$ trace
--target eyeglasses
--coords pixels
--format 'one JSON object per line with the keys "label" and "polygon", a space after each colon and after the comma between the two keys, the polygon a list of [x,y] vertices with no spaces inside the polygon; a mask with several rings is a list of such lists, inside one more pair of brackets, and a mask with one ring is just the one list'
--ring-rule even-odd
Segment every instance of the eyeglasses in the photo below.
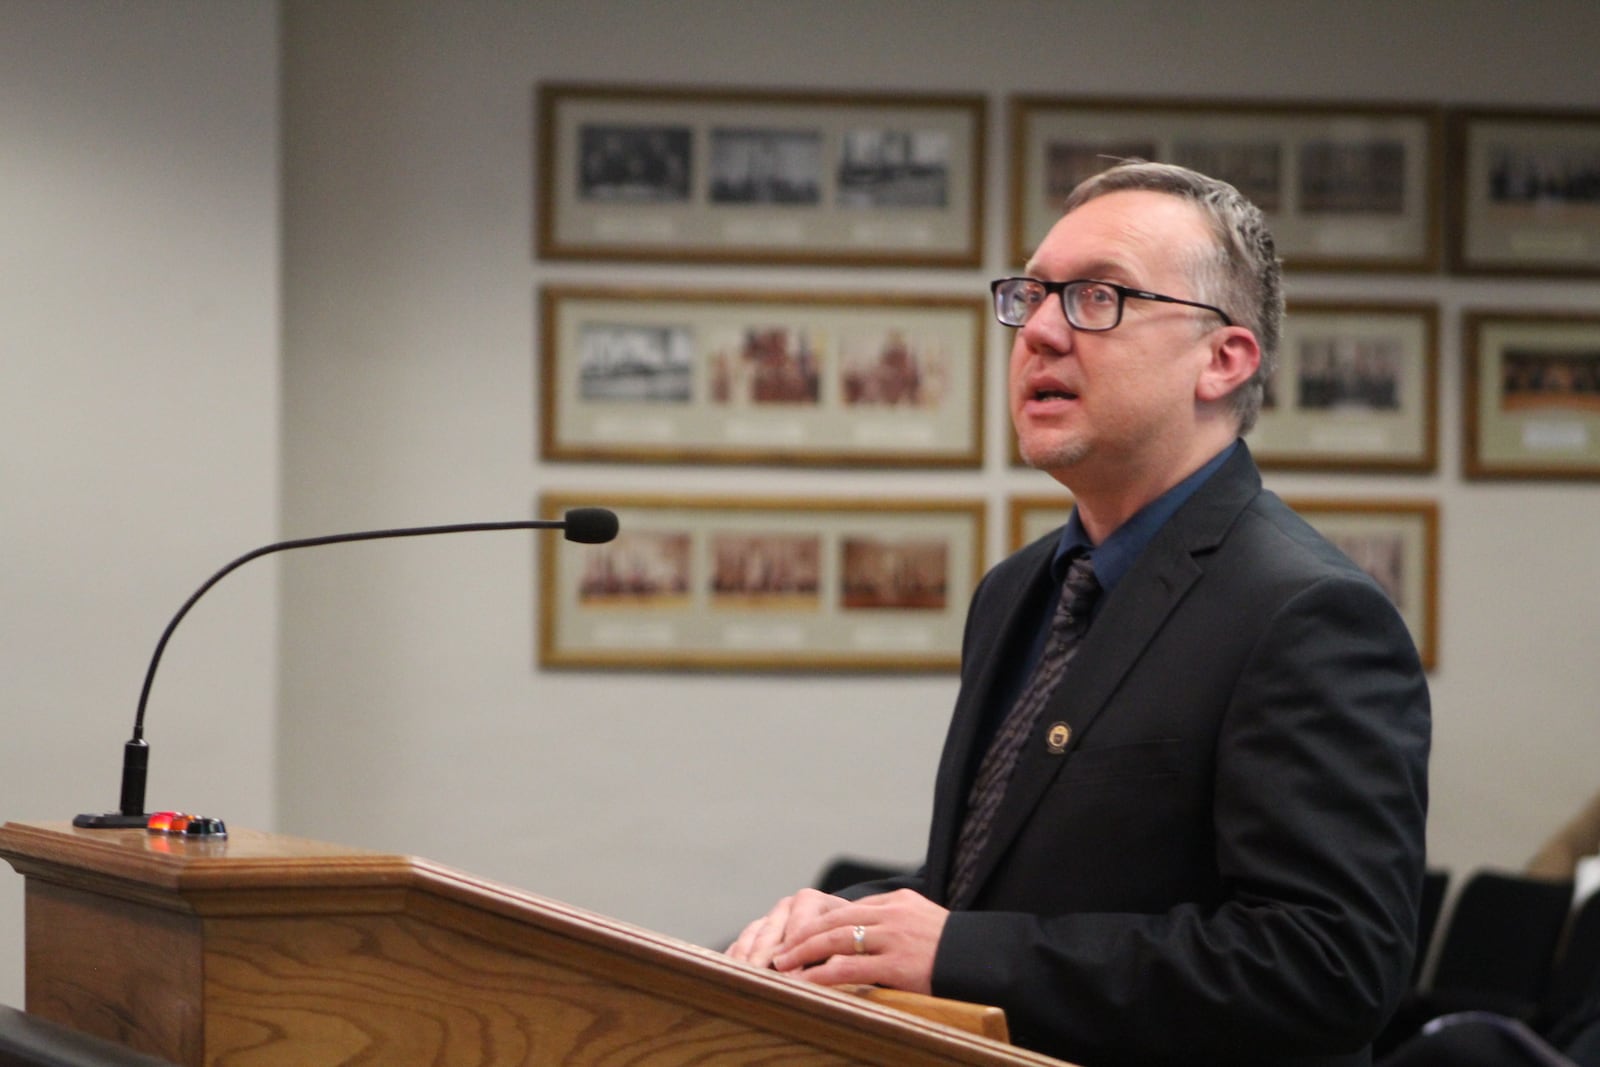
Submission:
{"label": "eyeglasses", "polygon": [[1120,324],[1125,300],[1130,297],[1199,308],[1213,312],[1228,326],[1234,325],[1233,320],[1218,307],[1102,281],[1083,279],[1051,282],[1027,277],[997,279],[991,283],[996,315],[1001,324],[1012,327],[1022,327],[1052,293],[1060,298],[1067,321],[1078,330],[1097,332],[1110,330]]}

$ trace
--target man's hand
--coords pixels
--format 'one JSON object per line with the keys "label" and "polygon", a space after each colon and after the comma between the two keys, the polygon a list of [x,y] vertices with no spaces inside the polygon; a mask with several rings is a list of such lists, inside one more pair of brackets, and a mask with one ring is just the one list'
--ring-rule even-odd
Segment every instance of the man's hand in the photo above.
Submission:
{"label": "man's hand", "polygon": [[811,889],[802,890],[777,902],[767,915],[749,924],[734,943],[727,950],[727,955],[763,968],[773,966],[773,957],[784,947],[787,931],[795,925],[812,922],[828,911],[848,905],[847,900]]}
{"label": "man's hand", "polygon": [[868,984],[930,994],[934,957],[949,912],[911,890],[902,889],[853,902],[806,889],[779,902],[768,915],[750,924],[727,953],[734,958],[775,969],[821,984]]}

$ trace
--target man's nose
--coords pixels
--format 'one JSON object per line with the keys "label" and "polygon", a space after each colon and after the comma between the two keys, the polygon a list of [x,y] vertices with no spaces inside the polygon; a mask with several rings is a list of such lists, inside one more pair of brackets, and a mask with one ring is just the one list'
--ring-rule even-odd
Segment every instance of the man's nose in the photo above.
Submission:
{"label": "man's nose", "polygon": [[1076,332],[1066,317],[1064,307],[1060,299],[1052,294],[1041,303],[1018,330],[1018,336],[1031,348],[1064,351],[1072,346]]}

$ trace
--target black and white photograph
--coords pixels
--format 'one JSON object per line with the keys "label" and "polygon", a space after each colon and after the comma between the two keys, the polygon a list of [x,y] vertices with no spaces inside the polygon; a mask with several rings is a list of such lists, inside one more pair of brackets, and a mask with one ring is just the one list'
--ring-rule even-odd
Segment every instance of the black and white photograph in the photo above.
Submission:
{"label": "black and white photograph", "polygon": [[1185,139],[1174,143],[1171,162],[1202,172],[1230,183],[1266,213],[1274,214],[1283,210],[1284,161],[1282,144],[1276,141],[1247,139],[1233,140]]}
{"label": "black and white photograph", "polygon": [[1306,213],[1377,215],[1402,215],[1407,209],[1406,199],[1407,147],[1402,141],[1388,139],[1352,142],[1320,139],[1301,144],[1298,155],[1299,209]]}
{"label": "black and white photograph", "polygon": [[1393,336],[1359,337],[1327,334],[1303,337],[1298,345],[1298,405],[1301,409],[1315,411],[1391,411],[1401,409],[1402,399],[1401,362],[1405,352],[1401,340]]}
{"label": "black and white photograph", "polygon": [[659,202],[687,201],[691,196],[692,130],[682,126],[636,126],[584,125],[580,130],[580,164],[577,195],[588,201]]}
{"label": "black and white photograph", "polygon": [[837,174],[836,203],[845,208],[944,208],[948,203],[950,179],[951,137],[945,130],[853,129],[843,135]]}
{"label": "black and white photograph", "polygon": [[1449,136],[1451,198],[1450,267],[1459,273],[1563,277],[1600,276],[1600,111],[1534,111],[1515,109],[1461,109],[1450,113]]}
{"label": "black and white photograph", "polygon": [[585,401],[634,401],[652,403],[689,403],[693,384],[693,335],[688,328],[673,325],[585,323],[579,327],[579,397]]}
{"label": "black and white photograph", "polygon": [[1431,304],[1294,300],[1289,304],[1279,348],[1279,361],[1257,423],[1246,439],[1262,468],[1335,471],[1424,472],[1437,468],[1438,308]]}
{"label": "black and white photograph", "polygon": [[822,134],[815,129],[717,128],[711,131],[709,200],[714,205],[812,206],[822,202]]}
{"label": "black and white photograph", "polygon": [[1116,140],[1091,142],[1052,140],[1045,147],[1045,168],[1043,191],[1047,210],[1059,212],[1060,205],[1075,187],[1085,179],[1109,168],[1120,161],[1134,159],[1155,160],[1158,145],[1152,140]]}
{"label": "black and white photograph", "polygon": [[1443,108],[1430,105],[1357,105],[1187,98],[1083,98],[1019,95],[1011,98],[1011,259],[1019,268],[1059,217],[1061,201],[1079,181],[1108,167],[1119,156],[1183,165],[1230,182],[1266,214],[1280,256],[1288,269],[1406,272],[1434,271],[1441,260]]}
{"label": "black and white photograph", "polygon": [[1600,211],[1600,138],[1594,144],[1562,144],[1526,147],[1497,143],[1489,145],[1488,198],[1492,204],[1507,207],[1514,205],[1553,205],[1570,208],[1587,207]]}
{"label": "black and white photograph", "polygon": [[984,246],[988,98],[981,94],[858,91],[801,92],[781,89],[550,82],[537,85],[531,190],[534,249],[540,260],[831,266],[972,268],[981,262]]}

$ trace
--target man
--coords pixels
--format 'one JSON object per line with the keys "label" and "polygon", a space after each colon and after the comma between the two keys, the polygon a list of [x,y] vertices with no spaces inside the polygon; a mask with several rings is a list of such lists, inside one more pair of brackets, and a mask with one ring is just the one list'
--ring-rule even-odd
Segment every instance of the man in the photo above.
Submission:
{"label": "man", "polygon": [[[1262,487],[1242,436],[1253,425],[1276,352],[1282,305],[1278,262],[1262,215],[1230,186],[1175,166],[1124,163],[1080,185],[1025,270],[1032,280],[995,282],[997,314],[1016,329],[1010,363],[1010,408],[1023,457],[1071,489],[1076,507],[1065,529],[1026,547],[988,573],[973,596],[965,634],[961,686],[938,774],[926,862],[914,875],[826,895],[803,889],[745,928],[730,955],[822,983],[872,983],[1004,1007],[1016,1043],[1085,1064],[1369,1064],[1370,1043],[1409,982],[1423,864],[1429,712],[1425,676],[1402,621],[1377,586]],[[1029,702],[1036,704],[1009,769],[992,742]],[[1042,638],[1057,600],[1082,639]],[[1090,607],[1059,595],[1083,585],[1083,550],[1100,590]],[[1032,678],[1048,664],[1066,676],[1053,690]]]}

